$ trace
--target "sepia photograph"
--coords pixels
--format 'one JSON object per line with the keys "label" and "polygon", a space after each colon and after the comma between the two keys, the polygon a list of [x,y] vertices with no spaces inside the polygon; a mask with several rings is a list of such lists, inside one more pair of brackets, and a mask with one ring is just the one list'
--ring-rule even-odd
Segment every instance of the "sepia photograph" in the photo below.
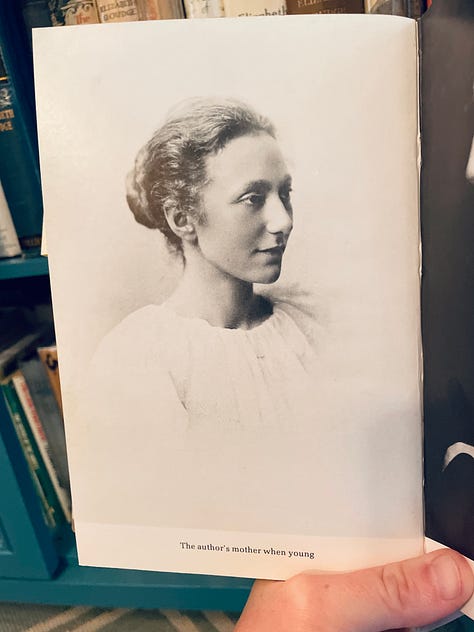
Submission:
{"label": "sepia photograph", "polygon": [[311,565],[336,570],[409,556],[422,550],[422,492],[419,174],[416,27],[410,20],[364,20],[356,16],[324,16],[290,16],[286,21],[270,18],[129,23],[66,29],[44,29],[35,33],[35,61],[45,218],[79,559],[82,564],[240,576],[284,577]]}

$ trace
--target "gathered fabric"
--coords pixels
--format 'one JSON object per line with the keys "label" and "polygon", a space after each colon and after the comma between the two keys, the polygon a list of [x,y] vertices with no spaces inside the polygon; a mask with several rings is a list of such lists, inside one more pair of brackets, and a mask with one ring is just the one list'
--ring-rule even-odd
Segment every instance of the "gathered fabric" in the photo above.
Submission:
{"label": "gathered fabric", "polygon": [[[81,403],[80,426],[74,432],[79,441],[91,441],[95,451],[78,455],[81,472],[88,472],[75,485],[82,500],[75,513],[84,521],[207,528],[265,531],[278,527],[283,533],[290,529],[307,476],[307,464],[319,443],[314,424],[314,399],[317,395],[317,385],[311,378],[311,368],[316,356],[312,338],[312,318],[302,309],[283,301],[274,303],[273,314],[250,330],[216,328],[203,320],[179,317],[166,306],[148,305],[129,315],[103,339],[91,363]],[[293,489],[296,506],[292,508],[288,498]],[[273,509],[271,514],[261,509],[267,505]],[[165,484],[172,475],[173,485]]]}

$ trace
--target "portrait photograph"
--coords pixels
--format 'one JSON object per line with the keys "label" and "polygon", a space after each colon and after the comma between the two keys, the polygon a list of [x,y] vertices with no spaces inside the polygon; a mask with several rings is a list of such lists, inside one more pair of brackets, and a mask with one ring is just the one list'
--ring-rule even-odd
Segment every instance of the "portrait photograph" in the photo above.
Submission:
{"label": "portrait photograph", "polygon": [[419,172],[416,26],[411,20],[356,16],[291,16],[287,17],[149,22],[35,30],[36,87],[47,246],[61,377],[76,536],[80,564],[251,577],[283,578],[309,567],[339,570],[411,556],[423,547],[421,379]]}

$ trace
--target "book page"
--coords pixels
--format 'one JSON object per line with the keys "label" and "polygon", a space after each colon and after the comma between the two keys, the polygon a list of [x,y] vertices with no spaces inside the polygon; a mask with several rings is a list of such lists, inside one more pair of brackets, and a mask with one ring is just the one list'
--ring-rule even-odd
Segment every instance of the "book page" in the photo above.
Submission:
{"label": "book page", "polygon": [[49,257],[79,559],[81,564],[250,577],[284,578],[307,568],[342,570],[403,558],[422,551],[422,508],[418,176],[417,33],[414,21],[383,16],[313,16],[148,22],[35,31],[36,86]]}

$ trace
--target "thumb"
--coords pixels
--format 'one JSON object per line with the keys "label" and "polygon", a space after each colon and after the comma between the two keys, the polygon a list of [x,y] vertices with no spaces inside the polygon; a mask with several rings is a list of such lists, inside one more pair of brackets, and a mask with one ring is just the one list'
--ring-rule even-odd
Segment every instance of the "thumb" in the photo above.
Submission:
{"label": "thumb", "polygon": [[443,550],[409,560],[346,574],[322,577],[313,576],[314,581],[323,584],[326,600],[331,593],[335,609],[332,615],[332,624],[327,629],[352,632],[378,632],[385,630],[427,625],[443,618],[462,607],[474,591],[474,578],[467,562],[461,555],[449,550]]}
{"label": "thumb", "polygon": [[439,620],[458,610],[470,597],[474,589],[474,577],[467,562],[461,555],[449,550],[442,550],[416,558],[369,569],[346,573],[323,574],[315,573],[302,573],[284,582],[256,581],[249,599],[236,628],[236,632],[281,632],[291,630],[302,632],[375,632],[426,625]]}

